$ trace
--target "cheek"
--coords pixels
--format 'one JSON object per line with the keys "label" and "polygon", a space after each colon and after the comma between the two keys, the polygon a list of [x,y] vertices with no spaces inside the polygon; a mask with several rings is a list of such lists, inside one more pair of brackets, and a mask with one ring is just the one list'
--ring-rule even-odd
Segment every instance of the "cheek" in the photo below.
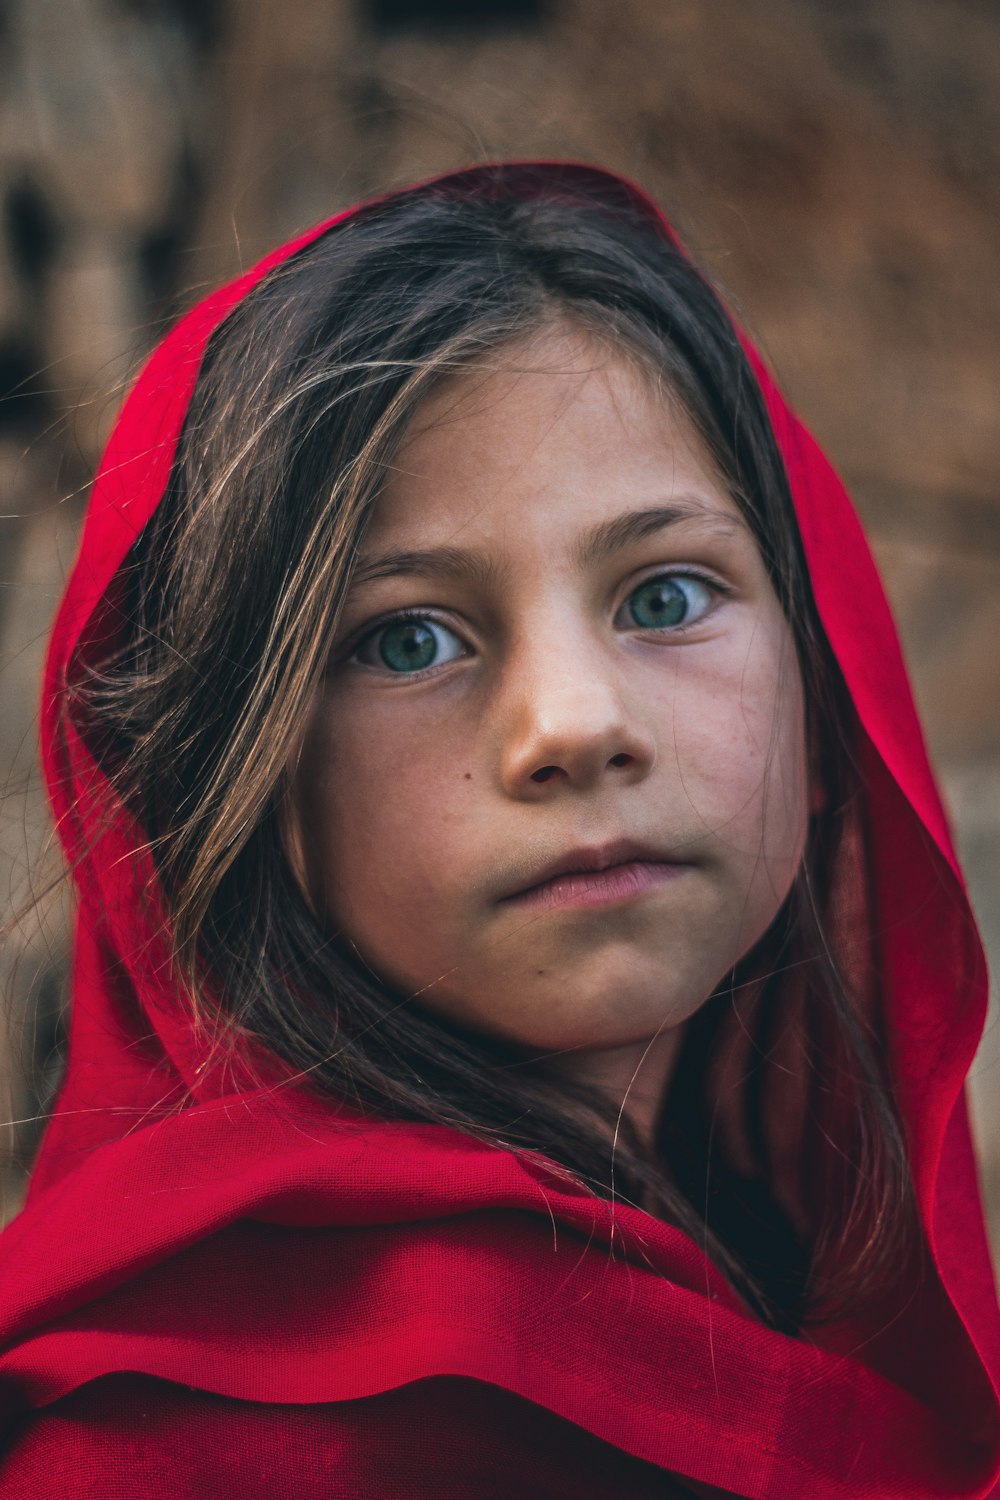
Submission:
{"label": "cheek", "polygon": [[439,742],[443,730],[422,732],[412,718],[405,744],[396,735],[380,731],[377,714],[358,715],[332,697],[313,718],[299,765],[300,811],[306,843],[312,852],[313,887],[323,906],[356,943],[386,971],[396,971],[392,950],[399,948],[410,956],[441,910],[438,894],[443,872],[459,864],[467,826],[465,780],[452,751]]}
{"label": "cheek", "polygon": [[749,900],[781,905],[801,861],[808,827],[809,777],[805,739],[803,690],[791,640],[782,624],[755,638],[753,651],[734,652],[730,659],[717,661],[713,675],[678,686],[667,706],[670,715],[667,751],[675,766],[676,792],[692,818],[692,836],[722,860]]}

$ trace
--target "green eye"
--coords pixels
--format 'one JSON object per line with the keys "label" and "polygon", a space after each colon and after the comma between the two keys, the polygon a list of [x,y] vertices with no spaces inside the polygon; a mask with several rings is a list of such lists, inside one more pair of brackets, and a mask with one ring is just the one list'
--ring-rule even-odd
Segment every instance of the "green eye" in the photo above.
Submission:
{"label": "green eye", "polygon": [[462,654],[461,644],[451,631],[437,621],[422,617],[403,617],[387,624],[375,632],[360,646],[355,654],[357,660],[367,665],[382,665],[394,674],[412,674],[457,658]]}
{"label": "green eye", "polygon": [[692,623],[703,615],[711,605],[712,595],[708,584],[695,576],[682,574],[659,575],[644,582],[629,596],[628,607],[633,623],[642,628],[668,628]]}

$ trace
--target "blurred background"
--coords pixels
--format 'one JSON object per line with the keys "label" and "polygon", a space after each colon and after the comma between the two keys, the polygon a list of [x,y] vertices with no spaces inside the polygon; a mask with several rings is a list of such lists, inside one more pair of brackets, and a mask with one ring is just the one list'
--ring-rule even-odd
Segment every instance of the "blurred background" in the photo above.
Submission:
{"label": "blurred background", "polygon": [[[36,694],[44,640],[85,505],[87,481],[131,374],[165,325],[205,290],[292,233],[369,193],[495,153],[592,159],[640,180],[666,207],[757,337],[785,388],[847,479],[870,532],[900,624],[922,711],[995,967],[1000,953],[1000,222],[1000,8],[986,0],[564,0],[0,0],[0,786],[6,789],[0,832],[0,905],[6,911],[45,881],[48,827],[34,763]],[[0,1208],[14,1211],[38,1130],[33,1120],[58,1065],[66,956],[65,893],[55,889],[17,929],[0,962],[12,1005],[0,1025],[0,1120],[17,1122],[4,1131]],[[996,1246],[1000,1246],[1000,1026],[992,1019],[973,1074],[974,1112]]]}

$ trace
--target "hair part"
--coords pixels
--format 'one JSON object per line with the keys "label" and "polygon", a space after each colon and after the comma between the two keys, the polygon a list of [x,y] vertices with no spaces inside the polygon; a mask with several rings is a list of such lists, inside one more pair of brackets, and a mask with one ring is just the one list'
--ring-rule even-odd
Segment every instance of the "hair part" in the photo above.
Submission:
{"label": "hair part", "polygon": [[[647,219],[589,188],[577,197],[469,198],[438,184],[363,209],[266,276],[212,335],[165,495],[123,569],[123,632],[114,652],[78,671],[69,706],[150,841],[169,908],[177,970],[205,1027],[257,1038],[326,1093],[382,1117],[442,1124],[519,1155],[540,1155],[603,1197],[631,1198],[691,1234],[768,1321],[792,1329],[863,1297],[897,1269],[915,1235],[910,1181],[900,1126],[862,998],[845,983],[826,935],[833,870],[851,812],[850,705],[816,614],[787,479],[759,388],[732,324],[705,278]],[[815,818],[803,871],[771,932],[687,1029],[688,1057],[665,1108],[654,1154],[609,1115],[607,1104],[548,1064],[456,1026],[386,988],[307,902],[287,853],[288,762],[335,643],[340,610],[381,483],[420,404],[442,379],[562,319],[629,358],[686,412],[749,524],[793,631],[805,686],[809,739],[828,796]],[[805,1129],[835,1130],[835,1161],[821,1205],[777,1166],[782,1064],[776,1036],[792,1014],[799,1029],[798,1091],[787,1105]],[[715,1136],[717,1062],[744,1033],[752,1036],[738,1063],[740,1114],[728,1159]],[[709,1178],[734,1190],[712,1197]]]}

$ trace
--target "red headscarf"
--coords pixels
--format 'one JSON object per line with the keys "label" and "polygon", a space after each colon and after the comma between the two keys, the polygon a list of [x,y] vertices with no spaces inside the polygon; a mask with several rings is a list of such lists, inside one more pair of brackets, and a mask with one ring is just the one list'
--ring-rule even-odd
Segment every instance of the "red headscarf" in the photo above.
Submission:
{"label": "red headscarf", "polygon": [[[997,1478],[1000,1331],[962,1089],[985,1013],[985,966],[918,726],[893,625],[863,536],[841,484],[749,348],[789,474],[819,611],[857,712],[884,1028],[929,1251],[924,1288],[884,1326],[836,1324],[800,1339],[764,1328],[683,1233],[628,1206],[615,1212],[552,1174],[438,1126],[350,1120],[300,1086],[256,1087],[214,1058],[172,986],[151,864],[122,806],[108,817],[108,789],[85,744],[58,711],[73,664],[115,639],[117,571],[162,496],[207,339],[265,273],[350,216],[345,214],[287,244],[185,316],[148,362],[114,429],[94,489],[81,547],[54,629],[44,690],[43,745],[48,786],[79,894],[69,1067],[22,1215],[0,1236],[0,1404],[7,1445],[0,1469],[4,1497],[339,1496],[393,1497],[656,1496],[721,1489],[743,1496],[987,1496]],[[451,192],[615,197],[673,233],[637,188],[587,166],[530,163],[470,169],[442,180]],[[137,903],[137,866],[149,890]]]}

